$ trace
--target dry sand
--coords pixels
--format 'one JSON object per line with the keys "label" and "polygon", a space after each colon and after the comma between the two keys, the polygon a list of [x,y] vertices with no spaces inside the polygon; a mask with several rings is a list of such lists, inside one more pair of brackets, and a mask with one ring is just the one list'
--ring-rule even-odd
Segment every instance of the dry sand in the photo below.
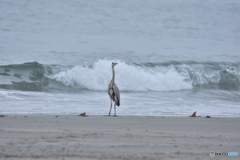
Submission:
{"label": "dry sand", "polygon": [[61,115],[56,117],[55,115],[27,115],[27,117],[23,115],[8,115],[10,116],[0,117],[0,159],[58,159],[62,160],[83,159],[91,160],[100,159],[127,159],[131,160],[152,159],[156,160],[165,159],[230,159],[237,159],[240,157],[231,157],[219,156],[214,158],[210,157],[210,151],[221,152],[236,152],[240,153],[240,118],[228,118],[224,117],[212,118],[195,117],[197,118],[185,117],[162,117],[140,116],[121,116],[117,117],[101,116],[93,116],[83,117],[71,115]]}

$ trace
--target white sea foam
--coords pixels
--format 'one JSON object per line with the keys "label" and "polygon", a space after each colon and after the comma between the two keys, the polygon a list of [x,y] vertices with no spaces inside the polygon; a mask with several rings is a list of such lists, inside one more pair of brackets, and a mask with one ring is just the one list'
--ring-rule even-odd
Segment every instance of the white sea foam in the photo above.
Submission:
{"label": "white sea foam", "polygon": [[50,77],[65,84],[71,86],[76,87],[76,86],[84,88],[91,90],[106,90],[109,82],[110,82],[112,76],[111,65],[113,61],[119,63],[115,68],[116,75],[115,77],[115,81],[118,86],[121,90],[128,91],[169,91],[187,89],[191,89],[192,87],[191,83],[186,82],[184,77],[179,74],[175,69],[171,68],[167,70],[158,70],[150,68],[145,67],[141,67],[134,65],[130,65],[118,60],[108,60],[105,59],[101,60],[97,60],[92,67],[84,66],[76,66],[66,71],[61,72]]}

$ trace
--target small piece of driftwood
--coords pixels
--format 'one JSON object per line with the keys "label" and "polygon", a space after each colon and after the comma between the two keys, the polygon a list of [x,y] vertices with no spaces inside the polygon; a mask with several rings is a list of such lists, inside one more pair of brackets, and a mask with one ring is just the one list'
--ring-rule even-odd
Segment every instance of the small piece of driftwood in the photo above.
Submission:
{"label": "small piece of driftwood", "polygon": [[202,117],[200,116],[196,116],[196,112],[195,112],[190,116],[188,117]]}
{"label": "small piece of driftwood", "polygon": [[190,116],[188,117],[196,117],[196,112],[195,112]]}
{"label": "small piece of driftwood", "polygon": [[77,116],[87,117],[89,115],[86,115],[86,112],[82,112],[84,113],[81,113]]}

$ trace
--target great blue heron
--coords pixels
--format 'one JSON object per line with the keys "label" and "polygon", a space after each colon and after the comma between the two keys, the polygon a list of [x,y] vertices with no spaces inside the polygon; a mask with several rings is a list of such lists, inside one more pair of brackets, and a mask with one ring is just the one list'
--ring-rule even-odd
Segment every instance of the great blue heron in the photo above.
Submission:
{"label": "great blue heron", "polygon": [[112,101],[115,102],[114,107],[115,111],[114,116],[116,116],[116,105],[119,106],[120,106],[120,93],[118,88],[114,81],[115,79],[115,75],[114,66],[118,64],[119,63],[116,63],[112,62],[112,79],[109,84],[108,87],[108,92],[110,99],[110,108],[109,115],[110,117],[112,106]]}

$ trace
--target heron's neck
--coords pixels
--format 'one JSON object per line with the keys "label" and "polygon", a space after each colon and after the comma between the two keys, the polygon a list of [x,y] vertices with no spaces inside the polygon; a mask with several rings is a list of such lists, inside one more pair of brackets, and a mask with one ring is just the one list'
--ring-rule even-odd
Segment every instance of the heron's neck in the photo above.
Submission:
{"label": "heron's neck", "polygon": [[112,67],[112,80],[110,80],[114,83],[115,78],[115,74],[114,67]]}

